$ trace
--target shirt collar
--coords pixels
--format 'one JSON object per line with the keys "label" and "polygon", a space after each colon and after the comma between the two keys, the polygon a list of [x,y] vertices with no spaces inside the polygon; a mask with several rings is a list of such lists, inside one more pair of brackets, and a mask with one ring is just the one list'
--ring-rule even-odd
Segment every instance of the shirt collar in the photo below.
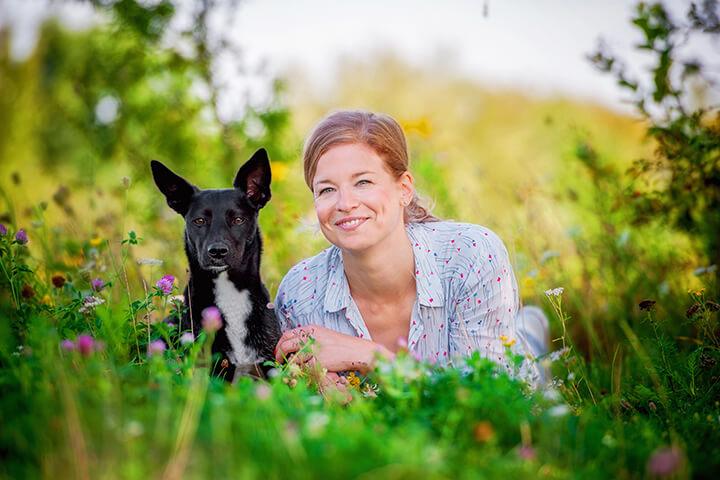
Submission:
{"label": "shirt collar", "polygon": [[415,261],[416,286],[418,295],[418,300],[421,305],[431,307],[440,307],[444,305],[444,297],[441,279],[437,269],[437,263],[434,252],[431,247],[431,243],[428,232],[428,227],[424,224],[414,224],[412,223],[407,225],[407,231],[413,250]]}

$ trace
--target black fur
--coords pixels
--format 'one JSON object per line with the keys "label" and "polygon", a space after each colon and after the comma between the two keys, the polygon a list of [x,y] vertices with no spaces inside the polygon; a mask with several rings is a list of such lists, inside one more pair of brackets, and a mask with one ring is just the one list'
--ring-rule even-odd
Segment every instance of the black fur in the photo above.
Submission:
{"label": "black fur", "polygon": [[221,359],[214,363],[213,374],[231,381],[236,373],[260,377],[268,370],[261,363],[274,358],[274,349],[281,334],[275,315],[268,307],[271,298],[260,277],[260,263],[262,251],[262,241],[258,225],[258,211],[269,201],[271,176],[269,161],[265,149],[260,149],[239,169],[231,189],[200,190],[173,172],[160,162],[152,160],[151,167],[155,183],[166,198],[168,205],[185,219],[185,249],[189,263],[190,277],[184,293],[186,312],[181,319],[181,330],[191,330],[196,338],[201,329],[202,313],[204,309],[218,304],[215,295],[215,281],[223,270],[239,292],[248,289],[252,308],[246,321],[247,335],[244,341],[246,347],[261,359],[256,364],[237,365],[232,362],[233,349],[226,331],[226,319],[223,317],[223,327],[217,332],[212,348],[213,354],[219,354]]}

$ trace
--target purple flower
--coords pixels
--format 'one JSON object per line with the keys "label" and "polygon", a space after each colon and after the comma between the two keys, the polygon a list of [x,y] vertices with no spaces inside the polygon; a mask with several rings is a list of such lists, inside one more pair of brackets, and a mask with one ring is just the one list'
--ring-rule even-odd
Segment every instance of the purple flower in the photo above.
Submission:
{"label": "purple flower", "polygon": [[80,353],[82,355],[88,357],[93,351],[95,346],[95,342],[92,336],[88,334],[81,334],[76,341],[76,348]]}
{"label": "purple flower", "polygon": [[655,451],[648,460],[648,471],[651,475],[659,477],[668,477],[676,473],[681,467],[683,460],[681,453],[676,447],[664,447]]}
{"label": "purple flower", "polygon": [[15,234],[15,238],[18,242],[20,244],[27,244],[29,240],[26,234],[22,229]]}
{"label": "purple flower", "polygon": [[61,342],[60,345],[63,351],[73,351],[77,348],[76,347],[75,343],[71,341],[66,339]]}
{"label": "purple flower", "polygon": [[212,306],[203,310],[202,315],[202,328],[208,332],[216,332],[223,326],[221,314],[217,307]]}
{"label": "purple flower", "polygon": [[7,233],[7,229],[4,225],[0,224],[0,237],[4,237]]}
{"label": "purple flower", "polygon": [[194,335],[190,332],[184,332],[180,337],[180,343],[184,345],[186,344],[193,343],[194,341]]}
{"label": "purple flower", "polygon": [[148,356],[150,356],[158,354],[162,354],[167,349],[166,345],[164,341],[159,339],[151,342],[148,346]]}
{"label": "purple flower", "polygon": [[162,291],[164,295],[168,295],[171,293],[175,279],[175,277],[171,275],[166,275],[156,283],[156,287]]}
{"label": "purple flower", "polygon": [[99,292],[105,288],[105,282],[98,278],[94,278],[91,283],[91,287],[95,292]]}
{"label": "purple flower", "polygon": [[531,446],[524,445],[519,448],[518,453],[519,457],[525,460],[531,461],[537,459],[537,453],[535,449]]}

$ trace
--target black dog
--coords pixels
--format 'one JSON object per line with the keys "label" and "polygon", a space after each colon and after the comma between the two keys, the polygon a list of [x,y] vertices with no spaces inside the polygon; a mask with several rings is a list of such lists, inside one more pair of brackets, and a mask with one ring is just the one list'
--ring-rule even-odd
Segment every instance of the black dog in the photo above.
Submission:
{"label": "black dog", "polygon": [[274,348],[281,335],[279,326],[272,310],[267,307],[271,297],[260,279],[260,264],[262,241],[258,225],[258,212],[270,199],[271,172],[266,150],[260,149],[240,168],[233,183],[234,188],[201,190],[174,173],[160,162],[152,160],[151,167],[155,183],[166,198],[168,205],[185,218],[185,249],[189,263],[190,277],[184,292],[186,310],[181,319],[181,330],[191,330],[196,338],[201,328],[202,311],[215,305],[223,316],[223,327],[217,332],[212,348],[213,354],[219,353],[221,357],[214,365],[213,374],[231,380],[238,375],[262,377],[268,369],[261,364],[274,358]]}

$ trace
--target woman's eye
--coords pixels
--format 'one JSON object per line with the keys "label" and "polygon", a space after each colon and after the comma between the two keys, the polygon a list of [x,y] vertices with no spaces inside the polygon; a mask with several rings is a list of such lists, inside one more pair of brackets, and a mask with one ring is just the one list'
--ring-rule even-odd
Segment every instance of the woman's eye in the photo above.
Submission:
{"label": "woman's eye", "polygon": [[205,223],[205,219],[203,218],[197,218],[192,221],[195,225],[204,225]]}
{"label": "woman's eye", "polygon": [[245,221],[245,219],[241,217],[236,217],[233,219],[233,223],[236,225],[239,225],[244,223]]}
{"label": "woman's eye", "polygon": [[323,195],[323,194],[331,192],[333,189],[331,187],[327,187],[322,189],[318,192],[318,195]]}
{"label": "woman's eye", "polygon": [[356,185],[360,186],[364,185],[368,185],[372,183],[368,180],[362,179],[364,180],[359,180]]}

